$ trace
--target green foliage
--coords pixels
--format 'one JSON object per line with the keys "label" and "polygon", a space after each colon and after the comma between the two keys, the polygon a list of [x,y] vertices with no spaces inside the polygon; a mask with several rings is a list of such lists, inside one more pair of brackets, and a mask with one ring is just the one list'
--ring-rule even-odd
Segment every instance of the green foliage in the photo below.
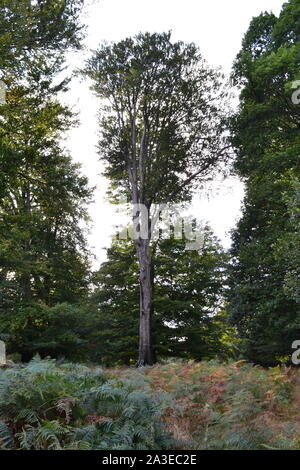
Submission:
{"label": "green foliage", "polygon": [[83,4],[82,0],[69,0],[13,1],[1,0],[0,37],[0,78],[7,84],[6,103],[0,105],[0,234],[0,336],[7,340],[8,350],[12,352],[21,352],[27,361],[36,351],[50,355],[64,354],[76,347],[79,355],[81,341],[77,331],[80,326],[72,325],[73,320],[79,318],[77,303],[87,294],[89,279],[89,256],[86,245],[85,232],[79,225],[87,221],[87,205],[91,198],[92,192],[85,177],[81,175],[78,167],[62,147],[62,134],[77,122],[73,113],[58,101],[59,94],[67,90],[69,78],[62,75],[66,51],[71,48],[79,48],[83,30],[78,18]]}
{"label": "green foliage", "polygon": [[[296,302],[295,287],[297,272],[294,267],[300,263],[296,248],[288,254],[290,245],[297,244],[296,225],[292,226],[286,199],[292,197],[294,182],[300,176],[299,159],[300,142],[299,137],[299,105],[292,103],[293,83],[299,79],[299,52],[300,44],[298,23],[299,13],[299,0],[292,0],[284,4],[279,18],[266,12],[254,18],[244,39],[242,49],[236,60],[233,74],[236,84],[241,86],[240,109],[231,122],[233,143],[238,153],[235,166],[238,175],[246,182],[246,193],[242,217],[233,235],[232,260],[229,295],[231,319],[243,339],[243,353],[251,361],[267,365],[274,365],[280,361],[280,357],[290,355],[292,342],[299,337],[299,306]],[[277,248],[282,242],[286,244],[287,251]]]}
{"label": "green foliage", "polygon": [[1,122],[0,127],[0,141],[8,151],[10,174],[6,174],[5,185],[0,203],[0,224],[1,236],[0,249],[1,279],[5,306],[6,286],[9,294],[14,288],[16,300],[29,301],[33,298],[44,301],[49,304],[76,299],[86,293],[88,269],[88,261],[84,231],[79,228],[80,221],[87,220],[86,207],[91,197],[91,191],[88,187],[86,178],[80,175],[78,167],[61,148],[59,142],[63,132],[72,125],[72,112],[57,101],[57,94],[60,88],[55,91],[52,87],[52,71],[40,69],[37,75],[29,78],[25,86],[20,78],[14,79],[8,92],[6,104],[0,107]]}
{"label": "green foliage", "polygon": [[9,427],[2,421],[0,423],[0,438],[1,448],[3,449],[12,447],[14,439],[13,437],[13,433]]}
{"label": "green foliage", "polygon": [[[185,250],[187,241],[184,237],[180,240],[175,238],[154,240],[152,244],[152,271],[154,288],[153,295],[153,311],[152,320],[154,348],[159,358],[178,356],[197,359],[216,357],[227,357],[234,342],[234,330],[229,328],[226,322],[226,312],[222,311],[225,276],[226,256],[209,228],[203,228],[204,243],[203,250]],[[133,241],[115,240],[107,253],[108,257],[94,277],[96,288],[91,298],[91,308],[95,330],[90,332],[90,343],[95,344],[95,351],[91,351],[93,359],[109,365],[119,363],[129,364],[136,362],[138,347],[139,295],[138,266],[135,256],[135,249]],[[223,342],[227,333],[227,346]]]}
{"label": "green foliage", "polygon": [[140,293],[139,354],[137,364],[141,366],[155,362],[152,340],[151,320],[153,307],[153,280],[151,276],[151,265],[150,234],[143,236],[154,228],[154,219],[150,213],[155,204],[168,204],[191,200],[194,189],[212,178],[228,158],[228,139],[225,131],[226,99],[227,94],[222,75],[207,65],[194,43],[187,44],[181,41],[171,42],[171,33],[150,33],[146,32],[109,45],[103,43],[87,62],[83,74],[92,79],[92,88],[98,98],[102,99],[99,123],[101,128],[99,144],[99,156],[105,163],[105,174],[110,180],[110,197],[115,201],[121,195],[126,196],[133,205],[142,204],[146,211],[138,210],[134,218],[138,228],[135,243],[139,269]]}
{"label": "green foliage", "polygon": [[212,177],[226,157],[227,141],[224,133],[226,92],[221,74],[207,65],[195,45],[171,41],[171,32],[159,34],[141,33],[134,37],[125,39],[117,43],[101,45],[88,61],[83,74],[93,79],[92,89],[99,98],[108,100],[110,104],[106,107],[101,107],[100,118],[101,132],[99,146],[99,154],[106,164],[105,173],[111,182],[111,191],[113,196],[118,196],[117,189],[128,196],[131,202],[144,204],[150,209],[152,203],[167,203],[190,199],[196,180],[203,182]]}
{"label": "green foliage", "polygon": [[286,258],[287,270],[285,278],[285,291],[287,295],[298,303],[300,302],[300,270],[299,266],[300,254],[300,210],[299,212],[300,204],[300,181],[295,179],[291,193],[286,197],[288,212],[290,216],[289,223],[289,230],[284,233],[277,243],[276,246],[279,259]]}
{"label": "green foliage", "polygon": [[299,391],[300,383],[299,370],[283,367],[264,369],[242,361],[226,364],[215,361],[203,362],[170,361],[164,364],[142,369],[124,368],[103,371],[99,368],[90,368],[83,365],[45,360],[36,357],[26,366],[15,366],[0,370],[0,449],[46,450],[149,450],[170,449],[232,450],[299,449]]}
{"label": "green foliage", "polygon": [[42,0],[36,1],[28,0],[24,1],[10,0],[0,0],[0,7],[1,12],[0,29],[0,68],[9,67],[20,72],[25,61],[34,53],[39,51],[50,56],[51,54],[56,56],[60,54],[70,47],[79,48],[82,37],[82,26],[79,21],[79,17],[83,4],[83,0]]}
{"label": "green foliage", "polygon": [[0,371],[0,413],[3,420],[0,424],[0,440],[2,448],[8,448],[29,450],[92,449],[163,449],[172,444],[162,422],[161,417],[168,401],[167,397],[162,398],[152,392],[141,376],[137,381],[110,377],[100,369],[92,369],[74,364],[55,365],[55,361],[45,360],[36,357],[24,368],[17,366],[10,369]]}
{"label": "green foliage", "polygon": [[[154,274],[156,281],[154,292],[154,311],[165,327],[165,332],[160,337],[160,329],[156,330],[158,354],[161,346],[162,356],[181,357],[198,360],[203,360],[215,357],[226,358],[229,352],[222,341],[223,334],[231,332],[227,324],[226,313],[223,309],[226,280],[225,269],[227,258],[212,230],[207,226],[202,226],[202,233],[204,242],[201,250],[186,250],[187,241],[185,237],[181,240],[171,239],[162,239],[155,248],[154,263]],[[232,328],[232,340],[234,337],[234,332]]]}
{"label": "green foliage", "polygon": [[121,242],[114,242],[107,252],[107,260],[101,266],[98,272],[94,273],[93,282],[96,287],[90,298],[90,309],[93,314],[94,327],[90,332],[91,360],[108,365],[120,363],[130,364],[131,360],[135,361],[138,348],[139,299],[138,267],[135,258],[135,249],[133,243]]}
{"label": "green foliage", "polygon": [[40,302],[25,304],[20,304],[15,310],[13,317],[2,316],[1,332],[3,340],[5,340],[8,353],[20,353],[23,361],[29,361],[35,354],[39,353],[42,357],[49,356],[56,358],[65,357],[71,360],[76,360],[81,362],[89,359],[90,355],[89,341],[88,337],[92,326],[92,319],[87,307],[79,305],[64,303],[50,307]]}

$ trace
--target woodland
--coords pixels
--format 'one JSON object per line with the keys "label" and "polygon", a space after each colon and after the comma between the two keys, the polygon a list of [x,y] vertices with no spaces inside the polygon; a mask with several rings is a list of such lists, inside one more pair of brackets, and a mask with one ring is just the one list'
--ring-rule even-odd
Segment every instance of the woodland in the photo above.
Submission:
{"label": "woodland", "polygon": [[[80,53],[86,32],[82,16],[83,0],[0,0],[0,340],[6,344],[7,362],[0,367],[0,449],[42,450],[82,449],[299,449],[299,409],[300,376],[293,355],[293,343],[300,338],[300,0],[287,0],[278,16],[266,11],[253,18],[245,34],[229,78],[208,64],[196,44],[173,40],[171,32],[143,33],[112,43],[104,43],[90,53],[83,68],[70,72],[67,62],[69,53]],[[67,132],[78,125],[78,117],[61,97],[69,91],[73,74],[88,82],[99,109],[97,152],[109,185],[108,198],[112,205],[125,198],[129,205],[131,237],[114,236],[101,266],[95,270],[87,235],[94,189],[62,141]],[[179,214],[197,194],[203,193],[217,175],[238,177],[246,189],[239,220],[231,232],[232,246],[227,250],[207,222],[195,219],[188,221],[195,228],[202,224],[200,249],[187,249],[188,238]],[[166,230],[160,220],[165,206],[171,206],[171,230]],[[232,107],[231,92],[239,94],[238,106]]]}

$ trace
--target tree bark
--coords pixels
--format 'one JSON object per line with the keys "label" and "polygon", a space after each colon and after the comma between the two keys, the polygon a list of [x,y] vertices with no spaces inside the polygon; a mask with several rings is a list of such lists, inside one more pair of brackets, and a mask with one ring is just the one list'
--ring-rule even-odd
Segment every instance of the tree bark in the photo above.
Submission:
{"label": "tree bark", "polygon": [[140,239],[136,241],[136,247],[139,261],[140,273],[140,315],[139,338],[139,356],[137,364],[137,367],[140,367],[154,364],[154,358],[152,346],[151,329],[152,301],[151,257],[150,252],[150,239]]}
{"label": "tree bark", "polygon": [[150,246],[151,233],[150,208],[151,204],[147,204],[144,197],[145,167],[147,153],[145,143],[147,136],[147,126],[145,122],[141,141],[137,166],[137,124],[136,126],[137,115],[136,102],[133,102],[133,108],[130,112],[131,128],[131,150],[127,162],[127,168],[131,189],[132,203],[135,205],[143,205],[146,210],[147,214],[142,210],[134,211],[133,220],[138,221],[137,228],[139,235],[135,241],[136,248],[140,273],[139,279],[140,285],[140,312],[139,335],[139,356],[136,366],[141,367],[154,364],[154,358],[152,346],[151,328],[152,304],[152,272]]}

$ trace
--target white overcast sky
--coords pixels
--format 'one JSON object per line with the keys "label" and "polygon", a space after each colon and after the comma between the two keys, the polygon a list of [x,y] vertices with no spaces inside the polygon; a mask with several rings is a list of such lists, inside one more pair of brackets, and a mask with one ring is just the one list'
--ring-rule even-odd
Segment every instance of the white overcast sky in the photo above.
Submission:
{"label": "white overcast sky", "polygon": [[[84,60],[89,54],[88,49],[96,49],[102,41],[117,41],[136,34],[141,31],[160,32],[172,30],[172,39],[196,43],[205,59],[213,66],[221,66],[225,73],[229,73],[234,59],[240,48],[242,39],[252,18],[263,11],[272,11],[278,15],[284,0],[187,0],[183,1],[172,0],[87,0],[83,19],[87,27],[87,36],[85,40],[86,51],[69,57],[72,68],[83,64]],[[66,139],[66,145],[75,161],[82,163],[82,172],[88,176],[91,185],[96,186],[95,201],[90,208],[92,223],[89,238],[89,242],[96,257],[96,266],[106,258],[105,248],[110,246],[111,237],[115,232],[120,219],[114,208],[106,200],[107,181],[101,175],[102,166],[96,153],[97,135],[97,121],[96,117],[98,106],[97,100],[89,89],[89,85],[74,79],[66,101],[79,113],[81,123],[79,127],[69,132]],[[196,218],[208,221],[226,248],[230,245],[229,232],[234,226],[239,216],[243,192],[243,185],[237,180],[229,179],[224,182],[218,181],[209,196],[195,197],[191,212]]]}

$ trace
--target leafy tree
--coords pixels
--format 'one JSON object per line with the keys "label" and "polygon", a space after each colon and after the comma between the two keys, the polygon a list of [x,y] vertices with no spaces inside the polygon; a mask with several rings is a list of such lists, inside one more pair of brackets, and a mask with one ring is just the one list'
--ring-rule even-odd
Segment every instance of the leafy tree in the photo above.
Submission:
{"label": "leafy tree", "polygon": [[100,116],[101,138],[99,144],[99,154],[106,163],[105,175],[111,180],[112,197],[122,194],[129,198],[133,205],[133,215],[136,225],[135,245],[139,264],[140,299],[140,329],[138,366],[152,364],[154,360],[151,337],[152,290],[150,241],[155,219],[150,214],[154,204],[167,204],[192,199],[192,189],[210,179],[227,154],[227,144],[224,134],[224,114],[222,107],[225,94],[220,74],[207,66],[194,44],[171,43],[170,33],[156,34],[145,33],[113,44],[101,46],[88,62],[84,74],[92,79],[95,94],[103,100]]}
{"label": "leafy tree", "polygon": [[[205,242],[202,251],[185,250],[187,240],[176,238],[153,240],[151,247],[153,295],[153,332],[154,348],[158,357],[179,357],[199,359],[218,357],[227,357],[230,351],[223,342],[226,334],[233,336],[233,332],[226,324],[226,313],[222,312],[225,275],[226,256],[210,229],[205,227]],[[136,361],[138,350],[138,314],[139,306],[138,263],[135,257],[134,241],[115,240],[107,253],[108,259],[101,266],[94,279],[96,287],[91,300],[91,310],[96,310],[94,317],[94,330],[91,334],[90,341],[94,346],[93,360],[111,365],[119,361],[128,365]]]}
{"label": "leafy tree", "polygon": [[69,127],[71,115],[68,109],[61,106],[53,95],[47,99],[39,92],[38,83],[31,84],[28,88],[21,88],[8,93],[6,105],[1,107],[0,140],[14,153],[15,174],[10,178],[6,193],[0,202],[0,222],[2,237],[0,244],[2,265],[7,272],[5,276],[14,276],[20,284],[23,299],[28,300],[35,296],[49,303],[68,300],[68,296],[73,290],[73,296],[80,286],[76,286],[76,278],[81,284],[84,273],[83,265],[87,263],[80,255],[78,249],[85,250],[85,240],[78,222],[86,216],[85,206],[88,202],[91,194],[87,186],[87,179],[79,175],[77,166],[71,162],[70,157],[63,152],[58,143],[61,132]]}
{"label": "leafy tree", "polygon": [[90,300],[90,309],[93,313],[94,322],[93,329],[90,333],[91,355],[95,362],[99,361],[108,365],[119,362],[129,365],[132,359],[135,359],[138,348],[138,320],[139,304],[138,266],[135,257],[135,248],[133,242],[115,241],[107,251],[107,259],[93,277],[95,288]]}
{"label": "leafy tree", "polygon": [[292,342],[299,337],[299,305],[288,296],[284,286],[288,268],[286,256],[279,257],[276,246],[285,233],[290,231],[290,221],[286,204],[286,194],[292,192],[294,178],[300,175],[299,152],[300,148],[299,131],[300,108],[292,100],[295,83],[299,78],[299,21],[300,5],[299,0],[292,0],[284,5],[279,18],[272,14],[264,13],[253,19],[243,41],[242,49],[237,58],[233,74],[236,84],[241,85],[240,109],[232,121],[233,141],[237,152],[236,171],[246,184],[246,194],[242,217],[233,235],[232,266],[230,298],[231,320],[237,327],[243,339],[246,357],[253,361],[267,365],[275,363],[283,357],[287,360],[290,356]]}
{"label": "leafy tree", "polygon": [[[30,322],[38,337],[39,312],[63,302],[77,303],[87,292],[89,277],[89,263],[84,231],[80,227],[80,223],[87,219],[86,206],[92,196],[86,178],[80,174],[78,166],[73,163],[61,144],[62,133],[76,123],[71,111],[59,102],[58,94],[66,90],[69,79],[61,76],[66,50],[71,47],[78,48],[82,29],[78,21],[81,2],[76,0],[60,1],[41,1],[35,2],[2,2],[3,12],[0,22],[0,47],[3,51],[1,75],[7,86],[6,103],[0,106],[0,163],[2,184],[0,198],[0,257],[1,333],[8,342],[9,347],[17,347],[15,340],[15,323],[23,323],[24,330]],[[20,344],[24,345],[24,355],[36,348],[29,346],[24,337]]]}

